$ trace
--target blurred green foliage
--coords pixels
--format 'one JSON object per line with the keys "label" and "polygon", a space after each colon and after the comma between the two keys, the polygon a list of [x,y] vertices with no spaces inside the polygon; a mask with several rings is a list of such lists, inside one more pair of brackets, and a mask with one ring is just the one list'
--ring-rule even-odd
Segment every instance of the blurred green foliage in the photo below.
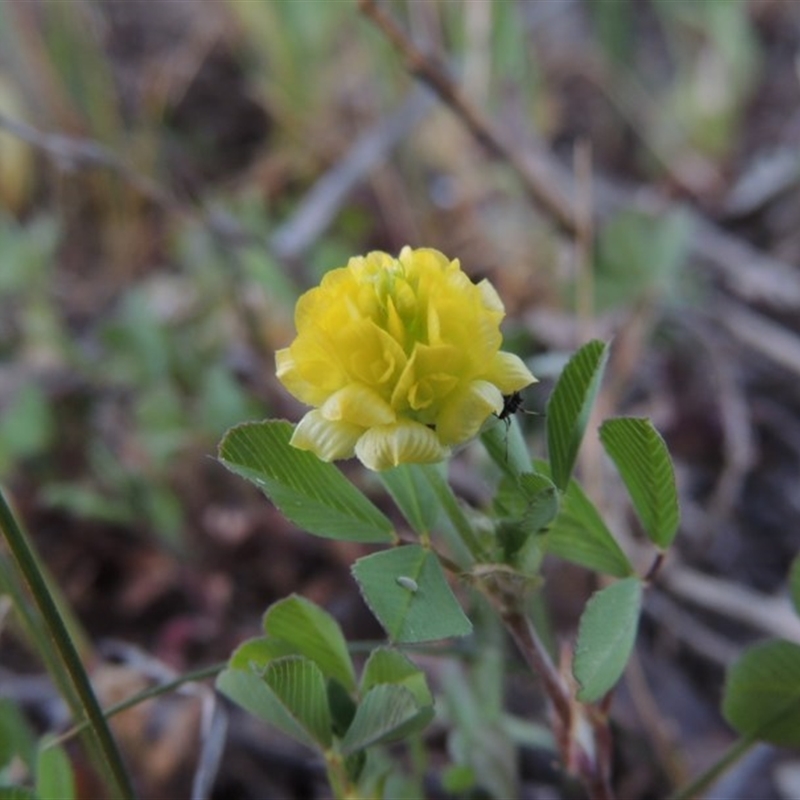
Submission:
{"label": "blurred green foliage", "polygon": [[658,218],[632,211],[620,213],[612,218],[600,231],[597,244],[595,267],[595,307],[601,312],[609,309],[631,307],[645,300],[677,305],[687,304],[695,299],[697,287],[693,286],[684,269],[688,257],[692,225],[687,213],[677,210]]}
{"label": "blurred green foliage", "polygon": [[[545,296],[570,308],[573,285],[555,266],[557,243],[530,250],[532,216],[515,181],[477,150],[461,153],[457,142],[411,135],[401,148],[395,184],[380,208],[376,189],[353,197],[340,211],[335,226],[292,271],[269,255],[268,236],[363,131],[394,107],[412,84],[405,65],[379,32],[359,16],[356,2],[229,2],[223,8],[233,30],[220,39],[244,72],[247,92],[269,117],[271,131],[254,158],[256,166],[212,184],[192,185],[190,207],[221,209],[255,237],[247,243],[223,241],[203,222],[150,205],[117,174],[41,155],[37,187],[18,217],[0,216],[0,480],[25,476],[41,501],[83,519],[102,519],[156,537],[169,547],[181,547],[188,504],[177,479],[186,456],[211,453],[222,431],[238,421],[267,416],[270,385],[259,385],[260,371],[271,372],[271,348],[285,344],[297,290],[356,253],[390,242],[396,230],[442,237],[470,256],[483,226],[490,242],[523,253],[524,281],[508,284],[509,302],[535,278],[549,283]],[[761,81],[762,56],[751,4],[726,0],[587,0],[579,5],[589,32],[569,58],[577,74],[591,73],[594,88],[614,106],[604,128],[610,140],[634,129],[626,160],[638,180],[662,179],[685,158],[721,171],[743,135],[747,103]],[[143,96],[125,97],[108,43],[103,5],[76,0],[65,3],[0,4],[1,69],[26,101],[28,119],[44,131],[82,136],[109,146],[136,173],[172,188],[171,144],[188,150],[199,137],[204,158],[214,159],[214,142],[203,128],[172,130],[167,112],[192,83],[160,77],[166,61],[142,70]],[[545,13],[564,13],[553,4],[395,0],[385,5],[419,41],[442,49],[468,96],[518,136],[566,137],[565,154],[578,134],[562,104],[570,63],[550,69],[546,49],[535,41]],[[616,215],[598,231],[595,266],[595,309],[600,313],[652,300],[678,305],[693,302],[697,291],[686,266],[692,226],[680,210],[657,218],[631,212]],[[444,712],[452,731],[447,789],[469,792],[477,780],[503,794],[514,746],[537,736],[503,713],[499,693],[506,677],[491,647],[446,685]],[[5,704],[0,707],[0,733],[11,725],[17,756],[35,771],[35,739]],[[70,289],[79,282],[111,284],[106,299],[80,315],[69,303]],[[442,218],[430,185],[440,175],[455,179],[452,206],[471,212]],[[179,51],[188,73],[199,69],[212,47],[205,42]],[[482,752],[474,739],[487,715],[495,737],[494,749]],[[8,774],[11,751],[0,734],[0,784]],[[393,202],[402,202],[411,225],[392,228]],[[500,279],[514,258],[497,249]],[[91,263],[75,263],[75,242],[96,241],[77,252]],[[475,258],[479,270],[492,260],[481,254]]]}
{"label": "blurred green foliage", "polygon": [[38,738],[24,715],[12,700],[0,697],[0,795],[4,798],[35,799],[58,798],[62,800],[72,800],[76,796],[73,772],[69,759],[62,747],[49,741],[49,737]]}
{"label": "blurred green foliage", "polygon": [[[176,491],[176,472],[182,453],[209,451],[222,431],[238,420],[266,416],[265,396],[254,394],[252,370],[271,370],[271,349],[286,343],[296,293],[332,267],[394,235],[392,201],[402,202],[413,233],[458,237],[458,223],[498,248],[514,240],[527,268],[569,306],[572,287],[555,269],[556,246],[531,248],[529,213],[505,212],[522,206],[522,189],[493,163],[481,160],[427,122],[399,148],[402,186],[375,207],[382,194],[355,197],[340,209],[334,229],[314,245],[293,274],[269,255],[268,237],[364,128],[393,108],[412,83],[403,61],[351,2],[308,4],[230,1],[220,8],[230,27],[215,46],[227,48],[243,73],[245,91],[267,114],[271,130],[256,158],[277,173],[277,190],[253,171],[217,185],[199,185],[197,204],[232,218],[253,241],[223,241],[208,225],[160,210],[162,231],[149,222],[154,211],[119,174],[65,162],[63,172],[39,164],[39,194],[18,219],[0,217],[0,356],[7,365],[0,398],[0,477],[26,471],[40,486],[41,499],[76,514],[149,529],[172,545],[180,541],[185,501]],[[743,109],[759,79],[760,49],[747,3],[600,0],[584,5],[588,33],[574,59],[578,73],[605,59],[613,69],[593,71],[598,91],[614,98],[637,86],[648,102],[632,111],[637,94],[617,105],[608,127],[621,131],[636,117],[637,144],[630,159],[660,177],[670,160],[697,150],[714,165],[726,155],[741,132]],[[181,42],[190,74],[169,78],[142,70],[138,97],[121,78],[119,55],[109,43],[110,10],[81,0],[72,4],[8,5],[0,8],[3,75],[25,100],[30,119],[44,130],[83,136],[109,146],[132,170],[170,186],[170,146],[191,150],[191,139],[204,131],[172,129],[168,107],[190,94],[192,73],[212,51]],[[549,72],[547,47],[535,37],[551,16],[568,12],[516,4],[391,2],[387,7],[421,44],[440,48],[469,96],[492,116],[522,110],[522,121],[546,137],[569,123],[559,110],[561,79]],[[657,218],[626,211],[598,230],[595,270],[595,305],[598,312],[634,306],[644,299],[691,303],[695,289],[685,278],[691,227],[680,211]],[[452,180],[454,204],[475,203],[463,218],[439,218],[431,180]],[[71,290],[92,284],[83,270],[112,287],[87,315],[71,308]],[[242,342],[252,349],[247,385],[241,379]],[[468,259],[473,246],[468,236],[463,255]],[[501,270],[508,256],[498,249]]]}
{"label": "blurred green foliage", "polygon": [[[505,214],[507,208],[521,205],[522,190],[495,166],[440,135],[410,136],[400,149],[403,186],[376,210],[374,197],[355,197],[340,210],[334,229],[314,245],[294,275],[268,255],[268,234],[293,212],[309,187],[345,152],[355,136],[397,104],[412,83],[404,64],[375,27],[361,17],[354,3],[274,3],[229,0],[220,10],[230,27],[213,46],[227,48],[244,75],[245,92],[267,112],[271,132],[256,159],[278,173],[275,189],[254,169],[217,186],[198,186],[198,205],[222,210],[261,239],[243,244],[222,241],[205,225],[158,210],[164,230],[156,231],[148,220],[156,212],[117,174],[63,161],[61,171],[39,165],[41,188],[19,221],[0,217],[0,354],[10,369],[0,397],[0,476],[32,469],[47,501],[82,515],[129,523],[139,520],[174,544],[180,537],[183,502],[172,488],[180,454],[206,448],[235,420],[264,416],[264,401],[240,380],[235,353],[243,339],[255,348],[260,368],[270,368],[270,349],[285,342],[297,288],[314,282],[329,268],[392,237],[393,200],[403,203],[411,225],[398,230],[457,237],[458,222],[500,247],[515,239],[530,272],[556,286],[550,297],[570,297],[555,267],[556,247],[530,250],[530,214]],[[629,159],[659,178],[670,163],[696,150],[716,167],[740,136],[745,104],[760,80],[760,47],[749,4],[729,2],[599,0],[583,5],[587,30],[574,59],[578,73],[608,61],[612,70],[593,70],[598,91],[614,99],[636,86],[648,101],[636,109],[636,94],[615,106],[608,127],[621,132],[635,116],[636,145]],[[109,42],[109,8],[77,0],[71,4],[2,5],[0,23],[4,76],[25,100],[30,120],[44,130],[83,136],[109,146],[135,171],[170,185],[169,145],[186,146],[199,130],[170,130],[168,107],[189,94],[192,78],[214,47],[181,42],[189,76],[156,79],[167,61],[156,61],[152,75],[142,68],[139,97],[121,80],[120,55]],[[559,109],[563,78],[549,69],[547,48],[535,37],[551,16],[575,11],[518,4],[392,2],[387,7],[420,44],[440,48],[469,96],[492,115],[522,110],[522,122],[546,137],[570,124]],[[596,306],[600,312],[654,297],[680,303],[693,299],[684,277],[691,227],[678,211],[657,219],[628,212],[615,217],[597,233]],[[76,322],[67,289],[88,269],[113,286],[90,318]],[[474,205],[462,219],[440,218],[430,181],[441,176],[457,181],[453,204]],[[64,394],[82,396],[82,403],[64,402]],[[76,454],[64,461],[65,444]]]}
{"label": "blurred green foliage", "polygon": [[669,128],[670,124],[685,132],[688,142],[710,156],[723,157],[736,142],[745,105],[756,85],[759,74],[760,52],[750,20],[748,4],[735,2],[710,2],[698,3],[667,0],[656,0],[655,4],[675,66],[672,84],[665,93],[662,116],[656,123]]}
{"label": "blurred green foliage", "polygon": [[[55,263],[56,225],[38,219],[24,225],[5,220],[0,229],[0,244],[5,254],[0,291],[3,324],[0,334],[0,350],[8,360],[8,389],[0,406],[0,474],[7,476],[22,460],[39,479],[44,502],[66,508],[79,516],[129,524],[178,545],[183,519],[181,504],[170,485],[181,454],[198,447],[210,452],[221,433],[238,420],[262,416],[265,410],[237,378],[230,356],[232,337],[223,335],[233,308],[223,271],[213,252],[189,249],[179,236],[175,253],[192,255],[190,264],[180,264],[178,272],[129,289],[120,297],[115,313],[83,337],[70,332],[59,308]],[[84,453],[70,453],[64,464],[43,457],[51,450],[77,438]],[[84,405],[64,402],[65,392],[86,396]],[[45,377],[50,388],[46,390],[37,378]]]}

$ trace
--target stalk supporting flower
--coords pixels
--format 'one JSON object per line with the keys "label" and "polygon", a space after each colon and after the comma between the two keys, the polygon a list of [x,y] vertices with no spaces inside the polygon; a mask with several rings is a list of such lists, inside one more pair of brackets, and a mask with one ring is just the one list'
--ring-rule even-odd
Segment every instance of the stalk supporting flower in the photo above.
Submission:
{"label": "stalk supporting flower", "polygon": [[451,449],[475,436],[490,414],[503,411],[503,396],[519,391],[536,380],[518,356],[501,350],[502,338],[499,326],[506,312],[496,291],[486,279],[475,285],[461,269],[458,260],[451,260],[436,250],[405,248],[397,259],[383,252],[372,252],[326,274],[320,285],[306,292],[298,301],[295,316],[298,336],[289,347],[276,352],[277,375],[286,388],[301,401],[313,407],[299,422],[292,438],[293,446],[312,451],[325,461],[357,456],[369,469],[382,470],[404,463],[435,463],[447,457]]}

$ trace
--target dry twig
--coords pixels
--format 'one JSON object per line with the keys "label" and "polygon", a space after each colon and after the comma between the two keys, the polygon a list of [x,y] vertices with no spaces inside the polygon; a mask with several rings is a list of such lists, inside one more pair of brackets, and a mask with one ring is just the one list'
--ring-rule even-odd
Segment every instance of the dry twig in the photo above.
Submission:
{"label": "dry twig", "polygon": [[63,171],[73,171],[80,168],[100,167],[118,174],[145,197],[157,204],[175,211],[180,210],[181,206],[177,199],[154,181],[144,177],[119,158],[115,152],[98,142],[85,138],[43,132],[33,126],[21,121],[13,119],[0,112],[0,127],[44,153]]}
{"label": "dry twig", "polygon": [[715,305],[713,313],[715,320],[742,344],[792,373],[795,377],[800,376],[800,337],[785,327],[771,320],[759,313],[745,308],[741,303],[719,300]]}
{"label": "dry twig", "polygon": [[668,568],[662,571],[659,582],[673,594],[686,601],[729,619],[737,620],[764,634],[785,638],[800,644],[800,621],[786,598],[766,596],[735,583],[699,572],[673,561]]}
{"label": "dry twig", "polygon": [[[406,60],[410,72],[433,89],[442,101],[458,115],[473,135],[495,155],[503,159],[516,172],[527,192],[564,232],[575,235],[578,227],[572,176],[545,148],[528,149],[523,152],[512,146],[486,116],[467,99],[443,67],[440,59],[422,52],[388,14],[373,0],[359,0],[360,8],[381,30]],[[694,230],[691,246],[691,256],[706,263],[731,291],[744,300],[762,302],[783,310],[800,309],[800,276],[793,267],[763,253],[714,225],[697,212],[688,211]],[[596,217],[601,220],[624,208],[632,208],[657,217],[675,210],[676,206],[657,191],[640,187],[624,188],[595,177]]]}
{"label": "dry twig", "polygon": [[550,162],[531,153],[521,153],[510,145],[500,133],[466,97],[449,76],[445,67],[439,60],[422,52],[388,14],[373,0],[358,0],[361,11],[375,23],[394,46],[405,57],[409,72],[433,89],[440,99],[458,115],[473,134],[490,152],[508,162],[520,177],[527,192],[552,218],[561,229],[573,235],[577,230],[577,219],[573,205],[561,188],[564,184],[548,174]]}
{"label": "dry twig", "polygon": [[0,128],[18,137],[45,155],[56,167],[65,171],[72,171],[98,168],[107,170],[117,175],[149,201],[170,214],[199,222],[219,241],[232,246],[266,244],[261,238],[244,229],[230,216],[218,210],[204,210],[184,201],[153,179],[143,175],[123,159],[112,149],[91,139],[44,132],[29,124],[0,113]]}

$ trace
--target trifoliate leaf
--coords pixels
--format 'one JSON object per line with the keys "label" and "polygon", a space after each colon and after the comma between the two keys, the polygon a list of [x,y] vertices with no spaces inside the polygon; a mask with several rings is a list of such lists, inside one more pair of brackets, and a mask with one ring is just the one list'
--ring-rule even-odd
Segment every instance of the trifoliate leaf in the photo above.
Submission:
{"label": "trifoliate leaf", "polygon": [[472,626],[449,587],[437,557],[429,550],[417,545],[409,545],[377,553],[357,560],[351,569],[365,600],[393,642],[419,642],[466,635],[471,632]]}

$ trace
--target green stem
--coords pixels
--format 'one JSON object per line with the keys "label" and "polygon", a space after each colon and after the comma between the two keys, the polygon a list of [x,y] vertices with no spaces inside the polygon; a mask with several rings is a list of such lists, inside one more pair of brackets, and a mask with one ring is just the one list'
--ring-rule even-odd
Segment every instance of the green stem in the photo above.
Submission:
{"label": "green stem", "polygon": [[755,738],[744,736],[739,739],[722,755],[719,760],[687,786],[680,789],[671,796],[669,800],[690,800],[699,796],[719,779],[722,774],[726,771],[758,742]]}
{"label": "green stem", "polygon": [[483,431],[480,436],[481,440],[489,455],[505,475],[516,481],[520,474],[534,472],[529,453],[516,416],[506,420],[497,420]]}
{"label": "green stem", "polygon": [[66,625],[48,588],[47,583],[38,567],[33,551],[25,535],[16,520],[3,494],[0,489],[0,525],[15,563],[29,589],[34,602],[43,619],[65,671],[79,701],[90,729],[90,734],[102,759],[115,795],[126,800],[132,800],[135,796],[130,780],[117,747],[92,688],[87,674],[68,632]]}
{"label": "green stem", "polygon": [[[200,668],[183,674],[171,681],[158,684],[134,695],[107,708],[103,713],[107,720],[141,703],[175,690],[188,683],[197,682],[206,678],[213,677],[220,673],[227,665],[227,661]],[[63,733],[55,741],[60,744],[80,733],[89,726],[89,722],[84,720]]]}
{"label": "green stem", "polygon": [[[472,560],[479,562],[485,561],[486,555],[478,540],[473,528],[446,479],[436,467],[426,470],[432,488],[442,508],[458,534],[460,543],[468,550]],[[454,558],[460,562],[463,554],[459,552],[453,554]]]}
{"label": "green stem", "polygon": [[344,761],[340,753],[335,750],[329,750],[324,755],[325,759],[327,775],[335,800],[355,800],[359,796],[356,789],[347,777]]}

